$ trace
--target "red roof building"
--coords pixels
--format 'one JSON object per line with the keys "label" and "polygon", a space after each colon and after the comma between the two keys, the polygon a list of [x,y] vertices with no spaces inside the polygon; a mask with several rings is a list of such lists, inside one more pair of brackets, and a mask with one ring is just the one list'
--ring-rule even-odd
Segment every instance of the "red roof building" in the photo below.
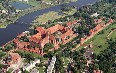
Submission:
{"label": "red roof building", "polygon": [[102,71],[98,70],[94,70],[94,73],[102,73]]}
{"label": "red roof building", "polygon": [[11,66],[14,64],[18,64],[21,60],[21,56],[17,53],[10,53],[8,57],[7,58],[6,63]]}
{"label": "red roof building", "polygon": [[[40,54],[43,54],[43,50],[42,50],[47,43],[51,43],[54,44],[54,49],[56,49],[60,47],[58,46],[62,43],[65,44],[70,41],[70,40],[76,36],[74,33],[74,31],[71,31],[73,30],[66,26],[65,27],[59,24],[55,24],[57,25],[51,27],[47,29],[45,29],[42,27],[38,27],[35,29],[39,32],[37,34],[30,36],[29,37],[29,42],[25,42],[17,40],[20,38],[14,39],[14,43],[16,44],[16,48],[22,49],[28,51]],[[73,24],[76,24],[77,22],[77,20],[73,21],[72,21],[70,25],[68,23],[68,27],[69,26]]]}

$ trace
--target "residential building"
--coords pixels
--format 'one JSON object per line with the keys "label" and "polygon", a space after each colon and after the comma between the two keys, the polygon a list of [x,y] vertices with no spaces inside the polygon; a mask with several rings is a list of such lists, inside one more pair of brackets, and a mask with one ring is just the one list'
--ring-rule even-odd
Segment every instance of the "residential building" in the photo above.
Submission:
{"label": "residential building", "polygon": [[104,73],[100,70],[94,70],[94,73]]}
{"label": "residential building", "polygon": [[10,53],[6,59],[5,60],[5,64],[9,65],[11,67],[16,67],[19,63],[20,65],[21,57],[18,53]]}

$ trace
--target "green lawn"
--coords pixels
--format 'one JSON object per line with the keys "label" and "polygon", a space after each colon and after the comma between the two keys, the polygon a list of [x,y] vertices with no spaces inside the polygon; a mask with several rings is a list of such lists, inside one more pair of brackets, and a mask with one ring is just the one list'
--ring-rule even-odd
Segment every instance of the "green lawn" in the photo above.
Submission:
{"label": "green lawn", "polygon": [[[116,28],[116,24],[112,24],[114,25],[110,25],[104,29],[103,28],[104,33],[102,34],[97,33],[99,34],[97,34],[92,38],[83,44],[89,44],[91,40],[93,44],[93,46],[92,50],[94,50],[94,51],[97,55],[101,53],[99,52],[102,51],[106,49],[107,49],[108,46],[107,41],[107,36],[110,32],[112,28]],[[116,31],[114,32],[110,35],[110,38],[116,39]],[[82,48],[84,47],[80,46],[77,50],[81,49]],[[100,48],[98,47],[101,46]]]}
{"label": "green lawn", "polygon": [[58,12],[52,11],[44,14],[38,17],[34,22],[44,23],[49,21],[48,20],[54,21],[56,19],[62,18],[68,15],[73,15],[76,11],[76,9],[72,9],[66,12],[62,12],[65,13],[63,15],[59,15]]}
{"label": "green lawn", "polygon": [[116,40],[116,29],[109,37],[110,38],[114,38],[112,39]]}
{"label": "green lawn", "polygon": [[50,12],[49,12],[38,17],[34,22],[38,22],[41,23],[42,22],[43,23],[48,21],[49,20],[53,21],[54,20],[65,16],[58,15],[58,12],[52,11]]}
{"label": "green lawn", "polygon": [[45,68],[41,67],[38,68],[39,72],[40,73],[44,73]]}
{"label": "green lawn", "polygon": [[63,66],[67,66],[69,62],[69,58],[65,57],[61,57],[62,61],[64,62],[63,65]]}
{"label": "green lawn", "polygon": [[[35,6],[39,4],[39,1],[33,0],[29,0],[29,2],[28,3],[23,1],[22,2],[23,3],[30,4],[28,5]],[[15,2],[21,2],[19,0],[11,0],[11,2],[17,1]]]}

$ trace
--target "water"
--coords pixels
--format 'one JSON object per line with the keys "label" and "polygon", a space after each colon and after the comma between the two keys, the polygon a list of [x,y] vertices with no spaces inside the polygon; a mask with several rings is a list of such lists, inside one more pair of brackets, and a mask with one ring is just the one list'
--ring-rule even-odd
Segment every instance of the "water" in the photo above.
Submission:
{"label": "water", "polygon": [[[6,43],[14,38],[19,34],[25,31],[28,31],[29,30],[29,26],[32,22],[32,21],[36,19],[36,15],[37,16],[41,15],[50,11],[57,11],[61,10],[61,6],[63,5],[59,5],[52,7],[40,10],[33,12],[29,14],[27,14],[24,16],[23,16],[20,18],[14,23],[8,25],[7,28],[1,28],[0,31],[0,46],[4,45]],[[88,4],[92,4],[96,2],[98,0],[79,0],[76,2],[71,2],[67,4],[71,6],[73,5],[77,6],[79,8],[83,6],[84,5]]]}
{"label": "water", "polygon": [[8,4],[16,8],[17,9],[26,9],[32,7],[29,5],[24,3],[18,2],[11,2]]}

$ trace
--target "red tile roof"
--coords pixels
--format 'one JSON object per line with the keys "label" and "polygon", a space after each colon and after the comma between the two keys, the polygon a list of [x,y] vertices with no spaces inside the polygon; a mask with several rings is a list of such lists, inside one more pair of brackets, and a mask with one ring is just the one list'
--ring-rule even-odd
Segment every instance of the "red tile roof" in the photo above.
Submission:
{"label": "red tile roof", "polygon": [[39,43],[40,41],[41,40],[35,37],[30,37],[30,39],[29,40],[34,42]]}
{"label": "red tile roof", "polygon": [[103,19],[94,19],[95,24],[97,24],[103,21],[101,20]]}
{"label": "red tile roof", "polygon": [[19,60],[20,62],[21,56],[17,53],[10,53],[11,59],[12,64],[14,64],[18,63]]}
{"label": "red tile roof", "polygon": [[55,40],[55,36],[51,35],[50,36],[50,40]]}
{"label": "red tile roof", "polygon": [[41,47],[45,47],[43,46],[47,43],[49,43],[49,36],[47,36],[41,40],[40,43]]}
{"label": "red tile roof", "polygon": [[68,36],[72,35],[73,33],[73,31],[69,29],[68,29],[65,33],[61,35],[61,38],[64,39]]}
{"label": "red tile roof", "polygon": [[45,34],[45,29],[42,27],[37,27],[36,30],[42,34]]}
{"label": "red tile roof", "polygon": [[101,73],[101,71],[99,70],[94,70],[94,73]]}
{"label": "red tile roof", "polygon": [[56,25],[51,27],[47,29],[48,33],[49,31],[51,35],[52,34],[57,31],[60,30],[62,30],[64,27],[58,24]]}
{"label": "red tile roof", "polygon": [[97,31],[102,27],[99,23],[94,29]]}
{"label": "red tile roof", "polygon": [[41,33],[38,33],[32,36],[33,37],[40,39],[41,39],[42,36]]}
{"label": "red tile roof", "polygon": [[82,20],[80,18],[79,20],[75,20],[70,22],[67,22],[67,26],[70,26],[77,23],[78,22]]}

